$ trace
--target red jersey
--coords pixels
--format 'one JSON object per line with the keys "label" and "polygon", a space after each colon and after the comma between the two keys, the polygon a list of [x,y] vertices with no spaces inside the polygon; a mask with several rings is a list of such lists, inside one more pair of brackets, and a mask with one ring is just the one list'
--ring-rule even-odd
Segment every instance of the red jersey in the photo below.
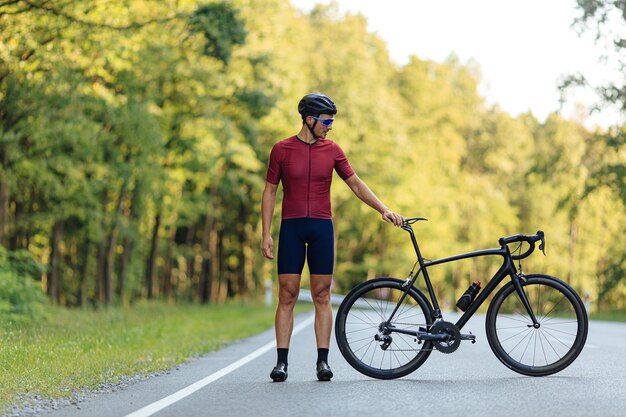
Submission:
{"label": "red jersey", "polygon": [[267,182],[277,185],[282,180],[284,195],[282,205],[282,219],[299,218],[309,217],[313,218],[328,219],[332,218],[330,195],[330,188],[332,180],[333,168],[344,181],[355,174],[340,146],[331,140],[319,139],[310,145],[293,136],[275,144],[271,151],[269,165],[266,178]]}

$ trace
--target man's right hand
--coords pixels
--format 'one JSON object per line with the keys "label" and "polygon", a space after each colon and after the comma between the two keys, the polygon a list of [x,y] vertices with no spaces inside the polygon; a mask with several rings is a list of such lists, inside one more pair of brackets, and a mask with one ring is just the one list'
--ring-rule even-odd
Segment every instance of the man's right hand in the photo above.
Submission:
{"label": "man's right hand", "polygon": [[273,239],[270,237],[272,236],[268,236],[263,238],[262,245],[262,252],[264,257],[268,259],[274,259],[273,252]]}

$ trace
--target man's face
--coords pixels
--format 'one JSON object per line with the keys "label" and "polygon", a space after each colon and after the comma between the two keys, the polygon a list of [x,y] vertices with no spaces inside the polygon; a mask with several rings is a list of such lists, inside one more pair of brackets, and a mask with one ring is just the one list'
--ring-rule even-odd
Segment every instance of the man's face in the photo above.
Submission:
{"label": "man's face", "polygon": [[321,114],[316,118],[312,116],[308,116],[309,121],[309,126],[315,125],[313,130],[316,137],[320,138],[325,139],[328,131],[332,130],[332,124],[326,127],[325,123],[328,123],[327,120],[334,120],[333,115],[327,114]]}

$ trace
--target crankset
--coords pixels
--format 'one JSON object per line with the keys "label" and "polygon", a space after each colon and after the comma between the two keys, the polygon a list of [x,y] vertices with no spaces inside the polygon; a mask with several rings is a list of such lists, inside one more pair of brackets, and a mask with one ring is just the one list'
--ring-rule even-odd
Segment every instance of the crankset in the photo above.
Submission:
{"label": "crankset", "polygon": [[449,354],[457,350],[461,341],[461,334],[457,326],[452,323],[444,321],[438,321],[431,327],[430,334],[440,336],[437,339],[432,341],[434,348],[443,353]]}

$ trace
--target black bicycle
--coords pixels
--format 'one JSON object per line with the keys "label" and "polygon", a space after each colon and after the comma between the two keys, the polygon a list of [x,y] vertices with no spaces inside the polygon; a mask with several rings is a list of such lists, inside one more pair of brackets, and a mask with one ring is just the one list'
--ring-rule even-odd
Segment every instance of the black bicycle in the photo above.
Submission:
{"label": "black bicycle", "polygon": [[[499,239],[500,248],[475,251],[435,260],[423,259],[411,225],[425,217],[406,218],[402,228],[409,232],[417,257],[415,265],[405,280],[394,278],[376,278],[362,283],[349,292],[339,307],[335,325],[335,334],[340,351],[349,364],[358,371],[368,376],[381,379],[401,378],[414,371],[424,363],[434,349],[444,353],[451,353],[457,350],[462,340],[476,341],[474,335],[460,332],[466,323],[505,278],[510,276],[510,281],[501,287],[489,304],[486,317],[486,336],[492,351],[501,362],[514,371],[529,376],[545,376],[561,371],[572,363],[583,349],[588,331],[588,320],[585,306],[576,292],[564,281],[548,275],[523,273],[520,260],[529,256],[535,249],[536,242],[540,242],[539,249],[545,254],[544,232],[540,231],[535,235],[515,235]],[[458,306],[465,311],[456,323],[445,322],[428,273],[429,267],[470,258],[501,255],[503,263],[481,292],[478,284],[473,284],[459,301]],[[421,272],[431,301],[414,285]],[[522,247],[526,242],[530,247],[522,253]],[[508,246],[516,243],[517,247],[512,250]],[[519,261],[518,268],[513,261]]]}

